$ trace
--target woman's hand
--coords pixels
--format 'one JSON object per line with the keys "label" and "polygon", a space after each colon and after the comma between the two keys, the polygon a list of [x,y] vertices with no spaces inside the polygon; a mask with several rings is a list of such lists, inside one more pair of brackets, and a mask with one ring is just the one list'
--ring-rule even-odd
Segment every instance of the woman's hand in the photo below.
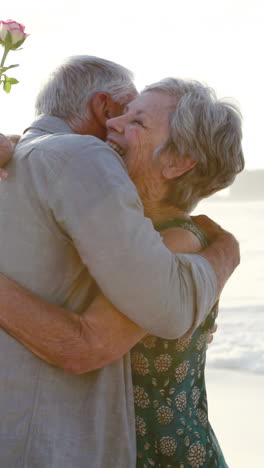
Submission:
{"label": "woman's hand", "polygon": [[14,149],[14,145],[12,141],[4,135],[2,134],[0,134],[0,167],[2,167],[11,159]]}
{"label": "woman's hand", "polygon": [[0,180],[3,179],[7,178],[8,174],[6,170],[3,169],[3,165],[4,166],[9,162],[12,157],[15,147],[19,140],[20,136],[16,135],[10,135],[6,136],[0,133]]}
{"label": "woman's hand", "polygon": [[231,275],[240,262],[240,255],[239,244],[235,237],[231,233],[226,231],[220,226],[205,215],[192,217],[193,220],[204,233],[209,241],[209,246],[200,252],[199,255],[203,256],[211,265],[216,275],[218,287],[218,298],[227,280]]}
{"label": "woman's hand", "polygon": [[0,182],[2,179],[6,179],[8,176],[8,175],[7,171],[1,168],[0,169]]}

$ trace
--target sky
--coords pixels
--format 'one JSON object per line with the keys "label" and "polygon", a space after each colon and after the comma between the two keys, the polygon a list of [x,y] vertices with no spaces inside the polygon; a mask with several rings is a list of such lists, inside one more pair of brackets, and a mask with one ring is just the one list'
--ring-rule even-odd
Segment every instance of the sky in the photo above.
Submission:
{"label": "sky", "polygon": [[[18,63],[19,67],[12,70],[12,76],[20,81],[8,95],[0,89],[0,133],[21,133],[34,118],[34,101],[42,81],[53,68],[69,55],[78,54],[94,55],[118,62],[132,70],[135,76],[135,83],[140,91],[144,86],[167,76],[172,76],[199,80],[215,89],[219,98],[232,97],[239,106],[243,116],[243,146],[247,169],[264,168],[264,158],[262,145],[264,100],[263,93],[264,74],[263,59],[264,31],[264,0],[159,0],[92,0],[46,0],[40,3],[33,0],[12,0],[1,5],[0,20],[12,19],[25,25],[26,32],[30,34],[23,45],[23,50],[10,52],[6,61],[7,65]],[[0,55],[4,49],[0,47]]]}

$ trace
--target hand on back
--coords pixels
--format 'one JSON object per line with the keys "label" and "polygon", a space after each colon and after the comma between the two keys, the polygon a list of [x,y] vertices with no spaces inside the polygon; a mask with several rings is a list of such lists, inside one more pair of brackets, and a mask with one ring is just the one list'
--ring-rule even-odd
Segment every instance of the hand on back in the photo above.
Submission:
{"label": "hand on back", "polygon": [[6,170],[2,168],[9,162],[12,157],[16,144],[17,144],[20,137],[15,135],[6,136],[0,133],[0,180],[3,179],[7,178],[8,174]]}

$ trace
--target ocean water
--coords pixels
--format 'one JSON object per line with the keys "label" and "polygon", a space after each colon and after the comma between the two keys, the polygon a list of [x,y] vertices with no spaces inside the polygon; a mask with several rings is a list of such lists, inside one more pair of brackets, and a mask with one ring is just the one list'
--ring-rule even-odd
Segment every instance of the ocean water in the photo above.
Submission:
{"label": "ocean water", "polygon": [[264,374],[264,201],[228,201],[224,198],[219,201],[204,201],[196,209],[194,214],[206,214],[230,231],[235,234],[240,243],[241,263],[227,283],[221,295],[220,302],[219,315],[217,319],[218,329],[214,336],[214,342],[208,347],[207,358],[207,367],[234,369]]}

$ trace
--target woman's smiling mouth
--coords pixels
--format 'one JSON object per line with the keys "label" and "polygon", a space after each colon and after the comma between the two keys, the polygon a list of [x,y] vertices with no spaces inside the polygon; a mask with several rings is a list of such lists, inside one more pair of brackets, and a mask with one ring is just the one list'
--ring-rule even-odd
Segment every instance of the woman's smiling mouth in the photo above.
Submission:
{"label": "woman's smiling mouth", "polygon": [[122,157],[124,156],[125,152],[118,144],[110,140],[107,140],[106,143],[113,149]]}

